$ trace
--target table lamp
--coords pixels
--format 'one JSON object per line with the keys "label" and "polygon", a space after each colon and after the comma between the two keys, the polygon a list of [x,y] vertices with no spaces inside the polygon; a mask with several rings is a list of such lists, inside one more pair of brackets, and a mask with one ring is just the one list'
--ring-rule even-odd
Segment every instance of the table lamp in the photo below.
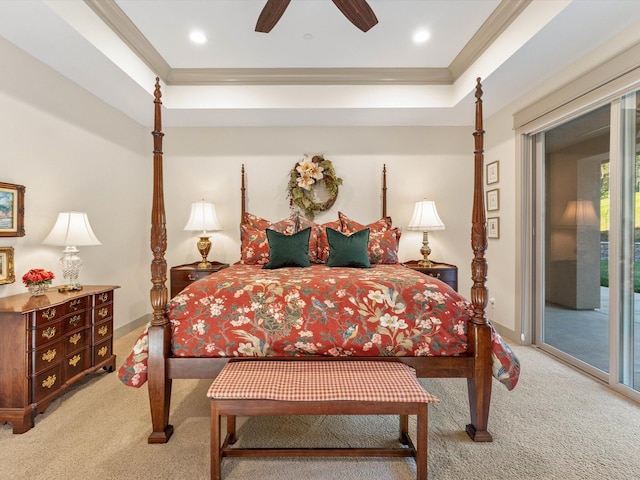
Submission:
{"label": "table lamp", "polygon": [[421,267],[431,267],[433,264],[428,257],[431,252],[428,240],[428,232],[436,230],[444,230],[445,226],[437,212],[436,206],[434,201],[424,200],[416,202],[412,219],[408,227],[409,230],[423,231],[423,237],[422,248],[419,250],[423,257],[417,264]]}
{"label": "table lamp", "polygon": [[56,222],[51,231],[42,243],[48,245],[64,246],[63,255],[60,259],[60,264],[63,274],[65,284],[57,289],[62,292],[83,290],[78,280],[79,273],[82,267],[83,263],[79,256],[77,246],[81,246],[102,245],[94,233],[89,222],[87,214],[83,212],[78,212],[73,211],[59,213]]}
{"label": "table lamp", "polygon": [[215,204],[203,201],[192,203],[190,216],[184,230],[197,231],[201,231],[197,245],[198,250],[202,257],[202,261],[198,264],[198,268],[207,268],[211,267],[211,263],[206,259],[210,251],[211,247],[210,235],[206,233],[221,230],[215,211]]}

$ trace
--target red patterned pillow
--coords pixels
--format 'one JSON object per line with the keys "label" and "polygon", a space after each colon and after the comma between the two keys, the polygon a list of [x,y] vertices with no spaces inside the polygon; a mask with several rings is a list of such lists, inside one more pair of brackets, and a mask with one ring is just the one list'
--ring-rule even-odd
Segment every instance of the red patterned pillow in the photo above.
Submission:
{"label": "red patterned pillow", "polygon": [[370,231],[368,250],[371,264],[393,264],[398,263],[398,251],[401,232],[398,228],[392,228],[392,219],[388,216],[370,224],[364,225],[351,219],[341,212],[339,212],[341,230],[346,236],[369,227]]}
{"label": "red patterned pillow", "polygon": [[392,221],[391,217],[384,217],[379,220],[368,225],[361,224],[349,218],[341,212],[338,213],[341,226],[341,231],[345,234],[351,234],[369,227],[371,234],[382,233],[392,228]]}
{"label": "red patterned pillow", "polygon": [[371,264],[394,264],[398,263],[398,251],[401,234],[401,230],[397,228],[394,228],[381,233],[370,234],[368,249]]}
{"label": "red patterned pillow", "polygon": [[317,249],[317,258],[319,263],[326,263],[329,256],[330,249],[326,231],[327,228],[331,228],[335,230],[340,231],[340,221],[333,221],[318,226],[317,230],[318,234]]}
{"label": "red patterned pillow", "polygon": [[250,213],[245,213],[242,220],[242,224],[247,226],[264,230],[271,225],[270,221]]}
{"label": "red patterned pillow", "polygon": [[308,254],[310,262],[315,263],[322,263],[318,257],[318,246],[320,231],[320,225],[319,225],[303,216],[298,217],[298,231],[301,231],[307,228],[311,228],[309,243]]}
{"label": "red patterned pillow", "polygon": [[240,225],[241,235],[241,263],[252,265],[263,265],[269,262],[269,247],[266,234],[266,230],[255,228],[245,224]]}
{"label": "red patterned pillow", "polygon": [[241,263],[248,264],[254,264],[265,265],[269,260],[269,248],[266,233],[266,227],[286,235],[290,235],[297,232],[298,216],[299,215],[295,214],[287,218],[275,223],[271,223],[266,220],[249,213],[245,213],[243,224],[240,225],[241,247]]}

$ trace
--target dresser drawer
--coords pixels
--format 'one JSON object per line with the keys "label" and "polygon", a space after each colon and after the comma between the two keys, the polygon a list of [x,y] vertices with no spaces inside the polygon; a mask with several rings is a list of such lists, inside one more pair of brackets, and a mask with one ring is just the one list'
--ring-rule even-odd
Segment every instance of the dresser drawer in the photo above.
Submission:
{"label": "dresser drawer", "polygon": [[230,265],[214,261],[212,261],[210,266],[206,268],[198,268],[198,262],[190,264],[175,266],[170,269],[170,296],[174,297],[178,294],[185,288],[195,281],[226,268]]}
{"label": "dresser drawer", "polygon": [[438,279],[442,281],[451,285],[452,283],[457,281],[457,277],[456,272],[452,269],[440,269],[436,271],[433,270],[429,271],[425,271],[424,273],[430,276]]}
{"label": "dresser drawer", "polygon": [[33,367],[29,372],[33,374],[36,374],[60,362],[64,355],[64,351],[62,343],[62,338],[58,342],[43,347],[33,352]]}
{"label": "dresser drawer", "polygon": [[94,326],[94,343],[100,342],[112,336],[113,330],[113,323],[111,319],[109,319]]}
{"label": "dresser drawer", "polygon": [[82,312],[73,313],[67,316],[63,321],[64,334],[66,333],[76,330],[85,326],[89,325],[90,316],[88,311],[80,311]]}
{"label": "dresser drawer", "polygon": [[67,312],[67,304],[65,303],[59,305],[47,307],[41,310],[36,311],[33,313],[35,320],[35,326],[40,326],[54,321],[58,319],[63,317]]}
{"label": "dresser drawer", "polygon": [[113,316],[113,303],[95,307],[95,314],[94,323],[99,323]]}
{"label": "dresser drawer", "polygon": [[88,346],[83,349],[66,356],[63,362],[64,374],[64,378],[65,382],[74,377],[81,374],[86,370],[91,367],[91,348]]}
{"label": "dresser drawer", "polygon": [[64,344],[65,356],[80,349],[91,344],[90,328],[86,328],[65,335],[63,343]]}
{"label": "dresser drawer", "polygon": [[67,312],[76,312],[87,309],[89,305],[88,297],[81,297],[83,298],[78,298],[71,300],[67,303]]}
{"label": "dresser drawer", "polygon": [[113,291],[107,291],[109,292],[104,292],[96,295],[95,298],[95,305],[97,306],[112,302],[113,298]]}
{"label": "dresser drawer", "polygon": [[62,322],[59,319],[58,321],[37,327],[34,331],[35,333],[33,340],[30,345],[32,348],[36,349],[43,345],[56,341],[62,338],[63,332]]}
{"label": "dresser drawer", "polygon": [[214,273],[209,270],[198,270],[194,269],[192,270],[175,270],[171,272],[171,288],[172,296],[176,295],[185,288],[195,281]]}
{"label": "dresser drawer", "polygon": [[41,401],[46,397],[54,393],[61,388],[63,381],[61,373],[61,365],[59,362],[57,365],[45,371],[34,376],[33,379],[34,402],[37,403]]}
{"label": "dresser drawer", "polygon": [[110,357],[112,353],[112,339],[110,338],[106,340],[95,344],[93,350],[93,364],[94,366],[99,364]]}

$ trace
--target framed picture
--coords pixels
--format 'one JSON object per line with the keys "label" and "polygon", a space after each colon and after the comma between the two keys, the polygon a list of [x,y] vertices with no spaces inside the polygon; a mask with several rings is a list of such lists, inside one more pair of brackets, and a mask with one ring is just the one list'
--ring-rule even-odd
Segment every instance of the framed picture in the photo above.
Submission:
{"label": "framed picture", "polygon": [[499,179],[499,161],[495,161],[490,163],[486,167],[486,182],[488,185],[498,183]]}
{"label": "framed picture", "polygon": [[6,284],[15,282],[14,264],[14,252],[13,247],[0,247],[0,284]]}
{"label": "framed picture", "polygon": [[24,222],[24,199],[25,187],[23,186],[0,182],[0,237],[20,237],[25,235]]}
{"label": "framed picture", "polygon": [[499,210],[499,189],[495,189],[487,191],[486,195],[487,211],[495,211]]}
{"label": "framed picture", "polygon": [[488,238],[494,239],[498,239],[500,236],[500,226],[499,217],[489,217],[487,220],[487,234]]}

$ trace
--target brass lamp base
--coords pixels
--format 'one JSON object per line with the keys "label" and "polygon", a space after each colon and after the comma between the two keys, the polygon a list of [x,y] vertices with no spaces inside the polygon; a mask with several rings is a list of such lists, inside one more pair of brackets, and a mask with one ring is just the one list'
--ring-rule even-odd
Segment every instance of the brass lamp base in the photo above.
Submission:
{"label": "brass lamp base", "polygon": [[429,268],[433,266],[433,264],[428,257],[431,252],[429,245],[428,238],[428,232],[424,230],[423,235],[423,240],[422,247],[419,252],[424,256],[422,260],[418,261],[418,267],[424,267]]}
{"label": "brass lamp base", "polygon": [[210,268],[212,264],[206,259],[210,251],[212,244],[209,237],[205,236],[201,236],[197,243],[197,247],[202,257],[202,261],[198,264],[197,268],[203,269]]}

